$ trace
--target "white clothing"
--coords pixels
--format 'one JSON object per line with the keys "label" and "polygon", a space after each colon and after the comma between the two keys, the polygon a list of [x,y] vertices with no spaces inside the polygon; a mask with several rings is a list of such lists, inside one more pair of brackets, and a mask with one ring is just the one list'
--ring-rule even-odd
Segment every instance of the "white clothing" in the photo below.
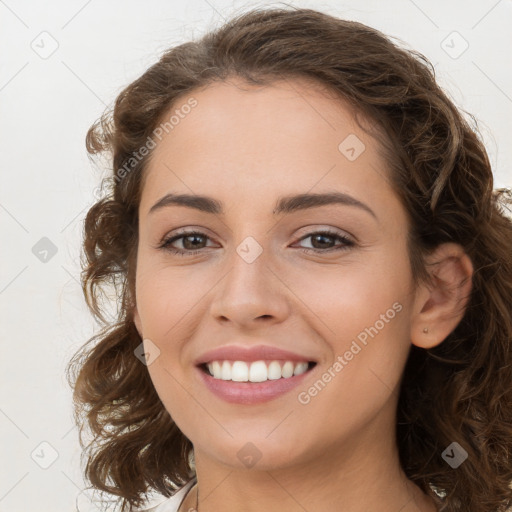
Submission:
{"label": "white clothing", "polygon": [[132,511],[135,512],[177,512],[187,493],[190,489],[197,481],[195,477],[178,490],[175,494],[168,498],[164,498],[164,500],[156,505],[153,505],[148,508],[137,508]]}

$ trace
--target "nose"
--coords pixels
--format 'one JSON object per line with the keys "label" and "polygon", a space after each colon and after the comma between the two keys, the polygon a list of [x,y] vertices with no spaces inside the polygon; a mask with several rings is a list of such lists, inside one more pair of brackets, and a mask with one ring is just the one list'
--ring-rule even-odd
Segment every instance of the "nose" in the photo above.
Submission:
{"label": "nose", "polygon": [[245,259],[235,251],[229,263],[229,268],[215,290],[211,306],[211,313],[215,320],[222,323],[231,323],[236,327],[249,329],[281,322],[289,315],[290,305],[288,289],[276,271],[269,266],[265,251],[253,261]]}

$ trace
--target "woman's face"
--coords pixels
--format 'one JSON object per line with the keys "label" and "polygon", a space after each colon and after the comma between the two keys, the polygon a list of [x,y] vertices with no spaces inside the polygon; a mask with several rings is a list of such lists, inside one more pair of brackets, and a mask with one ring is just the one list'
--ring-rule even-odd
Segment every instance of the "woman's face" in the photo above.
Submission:
{"label": "woman's face", "polygon": [[[361,129],[342,103],[326,96],[305,81],[291,80],[258,89],[236,82],[214,84],[191,95],[197,102],[193,108],[181,108],[189,98],[177,102],[173,128],[161,131],[148,169],[140,206],[135,321],[149,356],[148,372],[163,403],[182,432],[192,441],[197,457],[231,467],[248,467],[255,463],[264,469],[307,465],[316,457],[334,457],[364,441],[368,447],[394,441],[395,410],[400,380],[410,347],[410,330],[415,298],[406,244],[407,216],[388,180],[385,162],[377,151],[377,142]],[[219,206],[216,211],[204,201],[189,201],[189,205],[172,203],[149,210],[167,194],[207,196]],[[209,376],[196,363],[206,360],[222,372],[223,361],[240,361],[233,372],[223,374],[230,381]],[[310,370],[294,376],[277,378],[283,366],[294,369],[299,361],[316,363]],[[339,194],[339,203],[309,199],[286,201],[289,197],[307,194]],[[266,352],[237,355],[232,350],[264,346],[291,352],[295,356]],[[157,247],[186,231],[201,232],[170,241],[167,249]],[[245,368],[260,383],[243,382]],[[205,353],[222,347],[228,352],[211,357]],[[282,199],[286,208],[275,211]]]}

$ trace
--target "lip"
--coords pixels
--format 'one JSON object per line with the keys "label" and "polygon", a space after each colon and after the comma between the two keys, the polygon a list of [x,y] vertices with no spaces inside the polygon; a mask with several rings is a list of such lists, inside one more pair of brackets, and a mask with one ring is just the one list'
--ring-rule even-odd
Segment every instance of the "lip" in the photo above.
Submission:
{"label": "lip", "polygon": [[201,369],[201,366],[195,367],[200,379],[210,391],[219,398],[229,403],[250,405],[263,403],[277,398],[284,395],[304,382],[315,369],[316,365],[304,373],[287,378],[283,378],[256,383],[227,381],[216,379]]}
{"label": "lip", "polygon": [[248,347],[233,345],[229,345],[211,350],[203,354],[197,358],[194,364],[197,366],[217,360],[226,360],[251,362],[261,360],[280,360],[296,362],[317,362],[317,360],[308,356],[281,349],[274,346],[266,345],[260,345]]}

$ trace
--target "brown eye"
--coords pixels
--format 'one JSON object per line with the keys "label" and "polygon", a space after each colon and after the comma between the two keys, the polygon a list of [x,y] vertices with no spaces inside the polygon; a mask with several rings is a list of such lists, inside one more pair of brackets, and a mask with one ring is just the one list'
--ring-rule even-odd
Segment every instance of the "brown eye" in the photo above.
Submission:
{"label": "brown eye", "polygon": [[[209,237],[204,233],[196,231],[192,231],[188,232],[185,232],[165,240],[159,247],[174,254],[183,255],[191,255],[199,253],[204,246],[201,240],[206,241]],[[171,245],[178,240],[182,240],[183,248],[176,248]]]}
{"label": "brown eye", "polygon": [[[311,233],[300,239],[302,240],[311,239],[312,248],[301,248],[305,252],[309,252],[311,251],[319,253],[332,251],[347,250],[356,244],[347,237],[337,232],[329,231],[322,231]],[[338,240],[343,243],[337,246],[333,246],[334,240]]]}
{"label": "brown eye", "polygon": [[[164,250],[181,256],[194,255],[200,253],[202,249],[206,248],[206,243],[209,238],[206,234],[198,231],[192,231],[188,232],[184,232],[166,239],[159,247]],[[337,232],[331,231],[321,231],[311,233],[300,239],[301,241],[310,238],[312,247],[301,248],[302,251],[307,253],[312,251],[316,253],[323,253],[336,251],[347,250],[351,247],[355,246],[355,243],[347,237]],[[181,240],[182,244],[182,248],[177,248],[172,244]],[[339,240],[341,244],[335,245]]]}

